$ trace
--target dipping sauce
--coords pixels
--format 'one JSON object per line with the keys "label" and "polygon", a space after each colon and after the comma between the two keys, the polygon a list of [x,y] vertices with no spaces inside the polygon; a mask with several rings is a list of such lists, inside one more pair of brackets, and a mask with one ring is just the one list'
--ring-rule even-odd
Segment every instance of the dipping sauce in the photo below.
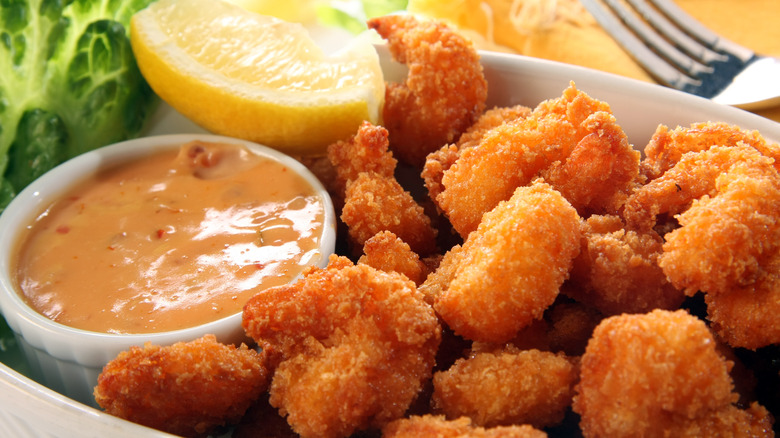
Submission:
{"label": "dipping sauce", "polygon": [[324,224],[324,202],[304,178],[277,161],[255,154],[239,145],[192,142],[172,151],[164,152],[103,172],[83,183],[45,210],[30,226],[21,241],[16,269],[18,285],[29,305],[50,319],[72,327],[107,333],[149,333],[192,327],[240,312],[246,300],[263,289],[290,282],[308,265],[318,262],[323,256],[319,249]]}

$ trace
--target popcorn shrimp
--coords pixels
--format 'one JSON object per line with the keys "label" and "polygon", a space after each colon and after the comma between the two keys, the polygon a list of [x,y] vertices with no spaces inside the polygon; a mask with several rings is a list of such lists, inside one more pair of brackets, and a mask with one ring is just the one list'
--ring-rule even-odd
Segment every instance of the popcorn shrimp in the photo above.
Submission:
{"label": "popcorn shrimp", "polygon": [[774,163],[772,159],[763,155],[755,149],[744,145],[738,145],[733,147],[723,146],[715,146],[703,151],[685,153],[676,164],[661,176],[642,186],[631,195],[624,206],[623,216],[629,228],[637,230],[651,230],[657,225],[659,216],[664,215],[671,217],[688,209],[694,200],[706,195],[711,197],[714,193],[716,181],[719,175],[729,172],[732,167],[749,165],[749,172],[756,175],[771,173],[774,169]]}
{"label": "popcorn shrimp", "polygon": [[516,424],[529,424],[539,429],[558,424],[563,420],[566,409],[570,406],[574,392],[573,388],[578,378],[578,369],[566,355],[536,350],[517,350],[511,346],[495,352],[482,352],[460,360],[447,370],[435,373],[433,398],[435,411],[442,412],[451,420],[464,416],[471,418],[474,424],[484,427],[505,426]]}
{"label": "popcorn shrimp", "polygon": [[766,175],[760,175],[760,169],[750,162],[740,162],[731,166],[727,172],[717,176],[714,181],[714,187],[708,195],[694,201],[691,206],[677,217],[680,227],[667,234],[659,264],[674,285],[692,295],[699,291],[712,295],[728,293],[734,289],[749,286],[763,281],[769,277],[776,278],[780,273],[777,268],[768,262],[780,252],[780,175],[767,162]]}
{"label": "popcorn shrimp", "polygon": [[457,141],[458,137],[469,128],[484,110],[487,96],[487,83],[482,70],[478,53],[470,41],[440,22],[421,20],[409,15],[389,15],[368,20],[368,27],[375,30],[388,42],[388,46],[394,59],[408,66],[408,76],[405,83],[387,83],[383,115],[384,123],[390,133],[391,148],[401,161],[421,168],[427,155],[449,143]]}
{"label": "popcorn shrimp", "polygon": [[365,241],[363,254],[357,262],[366,264],[380,270],[390,272],[396,272],[404,275],[411,280],[418,284],[422,283],[425,279],[429,272],[428,266],[420,259],[419,255],[412,251],[408,244],[389,231],[382,231]]}
{"label": "popcorn shrimp", "polygon": [[430,153],[426,158],[425,164],[421,174],[430,197],[434,202],[443,189],[442,183],[443,173],[452,166],[459,156],[460,151],[478,145],[481,140],[490,130],[507,122],[524,118],[531,114],[531,109],[521,105],[507,107],[497,107],[489,110],[482,114],[476,122],[458,139],[457,143],[447,145],[436,151]]}
{"label": "popcorn shrimp", "polygon": [[713,146],[726,146],[747,145],[756,149],[763,155],[774,159],[776,168],[780,171],[780,147],[776,144],[769,143],[756,131],[745,131],[736,126],[721,122],[703,122],[693,124],[688,127],[678,127],[673,130],[664,125],[659,125],[650,141],[644,150],[646,158],[642,162],[642,173],[650,180],[656,179],[679,162],[683,155],[688,152],[700,152],[708,149]]}
{"label": "popcorn shrimp", "polygon": [[[505,123],[484,133],[478,145],[462,150],[455,162],[443,173],[441,181],[444,188],[435,200],[458,233],[464,238],[478,226],[483,214],[511,196],[515,188],[527,185],[547,170],[551,185],[560,185],[563,195],[570,194],[577,210],[583,211],[592,204],[595,209],[607,209],[611,212],[619,208],[638,177],[638,154],[630,148],[620,127],[615,123],[608,105],[587,95],[572,84],[559,97],[540,103],[529,116]],[[576,187],[566,183],[568,176],[579,173],[578,169],[594,151],[598,151],[596,164],[588,164],[588,171],[580,177],[600,180],[599,184]],[[581,141],[579,153],[566,162]]]}
{"label": "popcorn shrimp", "polygon": [[656,308],[673,309],[679,308],[685,298],[684,294],[670,283],[663,271],[657,264],[663,250],[663,240],[655,231],[641,232],[626,230],[620,217],[612,215],[593,215],[585,221],[581,252],[575,260],[570,279],[564,291],[566,295],[594,307],[606,315],[625,313],[644,313]]}
{"label": "popcorn shrimp", "polygon": [[391,423],[382,430],[383,438],[433,437],[442,438],[462,438],[466,437],[475,438],[546,438],[548,434],[529,425],[502,426],[491,428],[483,428],[475,425],[466,417],[459,418],[454,420],[448,420],[442,416],[424,415],[397,420]]}
{"label": "popcorn shrimp", "polygon": [[435,357],[441,338],[441,329],[432,308],[426,303],[411,281],[400,275],[376,270],[367,265],[354,265],[344,257],[332,256],[326,269],[311,268],[302,279],[296,283],[269,289],[253,297],[245,307],[243,323],[246,332],[265,350],[270,352],[278,363],[270,385],[270,403],[278,409],[297,433],[304,437],[345,437],[357,431],[378,428],[402,416],[420,391],[423,383],[431,377]]}
{"label": "popcorn shrimp", "polygon": [[581,417],[581,427],[585,437],[681,436],[685,437],[708,436],[772,437],[772,418],[765,408],[755,403],[745,410],[736,407],[739,395],[733,391],[733,383],[729,371],[732,365],[718,353],[715,340],[704,322],[684,311],[655,310],[646,314],[626,314],[610,317],[601,322],[594,332],[581,361],[581,379],[577,386],[573,408]]}
{"label": "popcorn shrimp", "polygon": [[422,256],[430,255],[438,250],[436,241],[437,231],[432,225],[422,206],[416,203],[411,194],[407,191],[393,178],[388,178],[373,172],[363,172],[354,180],[349,182],[341,218],[348,228],[349,236],[354,247],[361,248],[369,238],[383,231],[390,231],[407,243],[413,251]]}
{"label": "popcorn shrimp", "polygon": [[439,269],[451,275],[448,284],[445,277],[433,276],[444,283],[442,292],[437,292],[434,306],[441,317],[455,333],[468,339],[496,343],[509,341],[520,330],[543,316],[544,310],[553,303],[558,295],[561,285],[568,275],[574,258],[580,250],[580,219],[573,207],[557,192],[545,183],[538,181],[527,187],[519,187],[508,201],[504,201],[486,215],[479,227],[458,250],[458,255],[447,261],[446,254]]}
{"label": "popcorn shrimp", "polygon": [[219,343],[213,335],[208,335],[190,342],[182,342],[164,347],[148,344],[143,347],[135,347],[121,353],[104,367],[95,390],[95,398],[98,404],[112,415],[167,432],[188,437],[207,436],[221,426],[237,423],[255,399],[267,389],[269,373],[261,356],[244,345],[238,348]]}
{"label": "popcorn shrimp", "polygon": [[358,129],[355,135],[345,140],[335,142],[328,147],[327,153],[328,159],[334,168],[336,173],[334,192],[343,198],[348,182],[356,179],[361,172],[373,172],[391,179],[394,175],[397,161],[388,149],[389,141],[388,131],[384,127],[374,125],[365,121]]}
{"label": "popcorn shrimp", "polygon": [[631,192],[639,186],[639,173],[640,153],[633,148],[613,115],[604,111],[598,111],[589,116],[582,124],[589,132],[576,145],[569,156],[563,160],[554,162],[546,169],[541,170],[541,176],[558,191],[584,216],[591,214],[617,214]]}

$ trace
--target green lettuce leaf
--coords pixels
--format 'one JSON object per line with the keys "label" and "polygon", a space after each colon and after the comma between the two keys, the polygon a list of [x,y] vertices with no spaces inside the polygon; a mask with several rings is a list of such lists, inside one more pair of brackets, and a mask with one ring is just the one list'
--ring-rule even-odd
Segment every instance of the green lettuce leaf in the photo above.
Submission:
{"label": "green lettuce leaf", "polygon": [[61,162],[89,150],[140,135],[159,100],[140,74],[131,50],[127,29],[132,15],[154,0],[0,0],[0,176],[0,212],[21,189],[33,180]]}

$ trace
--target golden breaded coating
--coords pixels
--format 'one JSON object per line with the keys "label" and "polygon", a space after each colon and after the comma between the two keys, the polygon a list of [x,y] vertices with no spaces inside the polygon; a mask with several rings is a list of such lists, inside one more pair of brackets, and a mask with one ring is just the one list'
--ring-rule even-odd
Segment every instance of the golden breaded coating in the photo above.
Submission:
{"label": "golden breaded coating", "polygon": [[535,350],[520,350],[508,347],[496,352],[482,352],[460,360],[447,370],[435,373],[433,382],[434,386],[433,401],[435,412],[442,412],[449,420],[467,416],[475,424],[483,427],[506,426],[514,424],[529,424],[539,429],[559,424],[563,420],[566,409],[571,405],[575,384],[578,378],[578,369],[565,355]]}
{"label": "golden breaded coating", "polygon": [[417,254],[412,251],[408,244],[389,231],[383,231],[366,240],[363,249],[363,254],[358,261],[358,263],[366,264],[376,269],[388,272],[396,272],[404,275],[417,284],[423,283],[429,272],[429,268],[420,258]]}
{"label": "golden breaded coating", "polygon": [[478,426],[474,426],[468,418],[461,418],[449,421],[442,416],[424,415],[426,416],[415,416],[394,421],[384,428],[382,432],[382,438],[423,438],[427,437],[446,438],[546,438],[547,434],[528,425],[522,425],[504,426],[486,429]]}
{"label": "golden breaded coating", "polygon": [[178,343],[164,347],[147,344],[143,347],[133,347],[128,351],[121,353],[104,367],[94,392],[97,403],[109,414],[176,435],[192,437],[206,436],[221,426],[237,423],[251,404],[268,387],[268,372],[260,355],[242,344],[239,348],[218,343],[213,335],[207,335],[193,341]]}
{"label": "golden breaded coating", "polygon": [[363,172],[373,172],[388,178],[393,178],[397,162],[388,149],[389,145],[388,132],[384,127],[372,125],[368,122],[363,122],[355,135],[346,140],[336,142],[328,146],[327,155],[328,159],[335,169],[336,174],[334,191],[343,197],[349,181],[357,179],[358,175]]}
{"label": "golden breaded coating", "polygon": [[368,27],[375,30],[387,41],[391,54],[396,61],[407,65],[409,73],[404,83],[387,83],[382,120],[390,133],[391,149],[401,161],[421,169],[428,154],[458,140],[459,136],[471,126],[484,110],[487,96],[487,83],[483,73],[478,53],[471,42],[441,22],[418,19],[411,15],[398,14],[368,19]]}
{"label": "golden breaded coating", "polygon": [[443,190],[442,180],[444,172],[452,166],[459,156],[461,150],[478,145],[481,140],[490,130],[507,122],[524,118],[531,114],[531,109],[521,105],[509,107],[496,107],[485,112],[479,118],[467,131],[462,134],[456,144],[450,144],[428,154],[421,175],[430,198],[435,202],[437,197]]}
{"label": "golden breaded coating", "polygon": [[457,267],[453,272],[446,255],[439,268],[454,273],[445,290],[437,295],[434,306],[440,316],[456,334],[472,340],[498,343],[510,340],[522,329],[541,317],[546,309],[555,301],[562,283],[567,278],[574,258],[580,250],[580,219],[573,207],[557,192],[545,183],[538,181],[530,186],[517,188],[513,196],[485,215],[479,227],[463,244]]}
{"label": "golden breaded coating", "polygon": [[748,166],[746,173],[751,175],[760,176],[775,172],[773,160],[760,154],[756,149],[743,145],[731,146],[715,146],[704,151],[687,153],[670,169],[658,178],[642,186],[631,195],[624,206],[623,216],[628,227],[635,230],[649,230],[656,226],[658,217],[663,214],[671,217],[688,209],[695,199],[715,195],[716,181],[721,174],[730,172],[734,166],[743,167]]}
{"label": "golden breaded coating", "polygon": [[[722,436],[717,427],[749,432],[755,425],[772,424],[766,411],[758,405],[747,411],[734,411],[737,398],[729,372],[732,365],[718,353],[715,340],[704,322],[684,311],[655,310],[650,313],[614,316],[603,320],[596,329],[581,360],[581,379],[577,386],[573,408],[581,417],[580,424],[585,437],[684,436]],[[753,435],[746,433],[736,436],[770,436],[765,429],[763,434]],[[703,435],[697,435],[702,431],[708,431]]]}
{"label": "golden breaded coating", "polygon": [[642,173],[650,180],[657,178],[677,164],[685,153],[704,151],[713,146],[735,146],[740,144],[747,145],[756,149],[763,155],[774,159],[776,168],[780,171],[780,148],[777,144],[769,143],[756,131],[742,130],[737,126],[721,122],[704,122],[692,124],[688,127],[678,127],[672,130],[664,125],[659,125],[650,141],[644,150],[645,156],[642,162]]}
{"label": "golden breaded coating", "polygon": [[719,410],[707,412],[694,421],[683,421],[677,424],[664,436],[671,436],[683,438],[718,437],[745,438],[774,438],[773,426],[774,420],[765,408],[759,404],[754,402],[744,409],[731,405]]}
{"label": "golden breaded coating", "polygon": [[769,269],[768,261],[780,254],[780,175],[769,166],[766,175],[757,175],[751,162],[733,164],[728,172],[715,177],[715,187],[710,194],[694,201],[688,209],[677,216],[680,227],[666,235],[662,254],[657,262],[674,285],[692,295],[699,291],[712,295],[726,293],[763,282],[770,278],[777,278],[780,273],[777,269]]}
{"label": "golden breaded coating", "polygon": [[484,112],[460,137],[456,143],[458,150],[462,150],[470,147],[477,146],[483,137],[492,129],[505,123],[526,118],[532,113],[533,109],[522,105],[504,107],[494,107]]}
{"label": "golden breaded coating", "polygon": [[426,215],[423,207],[416,203],[411,194],[407,191],[393,178],[388,178],[372,172],[363,172],[347,185],[345,202],[340,219],[348,226],[349,238],[355,248],[362,248],[368,239],[382,231],[390,231],[409,245],[412,250],[422,257],[437,252],[437,231],[431,224],[430,217]]}
{"label": "golden breaded coating", "polygon": [[575,260],[570,279],[564,291],[566,295],[594,307],[607,316],[623,313],[645,313],[656,308],[669,309],[676,309],[684,302],[684,293],[673,286],[657,263],[662,251],[663,240],[655,231],[639,232],[625,229],[619,216],[592,216],[585,221],[581,252]]}
{"label": "golden breaded coating", "polygon": [[435,357],[441,338],[441,329],[432,308],[426,303],[411,281],[398,274],[382,272],[366,265],[354,265],[344,257],[332,256],[327,269],[310,269],[302,279],[295,283],[270,289],[255,296],[245,306],[243,324],[246,332],[279,360],[270,387],[270,403],[278,409],[297,433],[304,437],[345,437],[357,431],[381,427],[389,422],[401,417],[431,376]]}
{"label": "golden breaded coating", "polygon": [[628,222],[639,229],[651,228],[660,214],[676,214],[678,226],[664,235],[663,253],[658,257],[658,264],[672,284],[691,296],[699,292],[707,293],[708,317],[721,335],[733,346],[756,348],[780,342],[780,330],[776,330],[780,305],[775,292],[780,265],[775,261],[780,255],[780,177],[773,159],[761,154],[756,148],[740,143],[733,146],[714,146],[704,151],[685,153],[671,169],[637,191],[627,203],[624,214]]}
{"label": "golden breaded coating", "polygon": [[575,138],[581,139],[590,133],[590,129],[582,123],[592,114],[598,112],[603,112],[612,113],[611,108],[608,103],[594,98],[578,89],[572,80],[560,97],[546,100],[538,104],[533,111],[530,117],[541,118],[549,116],[554,116],[568,120],[576,129]]}
{"label": "golden breaded coating", "polygon": [[769,265],[775,274],[756,284],[748,287],[736,288],[727,293],[715,295],[705,293],[705,301],[707,305],[707,317],[712,323],[713,330],[721,336],[729,345],[753,350],[770,345],[780,344],[780,323],[778,319],[780,315],[780,280],[777,275],[777,270],[780,266],[780,256],[775,256],[774,260]]}
{"label": "golden breaded coating", "polygon": [[551,162],[565,158],[574,146],[575,128],[567,121],[554,116],[540,119],[531,117],[499,126],[486,134],[479,145],[462,151],[457,161],[443,174],[442,181],[444,189],[436,198],[436,202],[450,221],[454,229],[465,239],[479,224],[484,213],[493,209],[499,202],[509,199],[516,188],[529,184],[538,173]]}
{"label": "golden breaded coating", "polygon": [[[458,233],[464,238],[478,226],[483,214],[511,196],[516,187],[526,185],[555,163],[559,169],[552,172],[555,182],[570,191],[580,201],[593,202],[613,208],[622,203],[622,199],[633,186],[638,173],[638,156],[619,135],[620,129],[608,116],[611,112],[608,105],[589,96],[571,84],[560,97],[540,103],[528,117],[505,123],[486,132],[477,145],[460,151],[460,156],[443,174],[441,179],[444,190],[434,199]],[[594,149],[601,151],[602,162],[588,173],[595,178],[611,181],[592,188],[596,193],[590,193],[581,187],[575,189],[565,184],[568,175],[577,171],[574,167],[582,164],[587,155],[593,154]],[[573,157],[569,165],[563,164],[581,140],[594,133],[584,144],[581,155]],[[598,112],[607,113],[592,120],[588,117]],[[610,126],[610,135],[601,136],[605,131],[606,126]],[[621,153],[612,157],[616,147]]]}
{"label": "golden breaded coating", "polygon": [[546,169],[542,169],[541,176],[558,191],[584,216],[592,214],[617,214],[620,210],[631,192],[637,188],[640,182],[639,171],[640,154],[628,141],[627,137],[612,114],[604,111],[598,111],[589,116],[581,124],[589,133],[578,142],[568,157],[561,161],[554,162]]}

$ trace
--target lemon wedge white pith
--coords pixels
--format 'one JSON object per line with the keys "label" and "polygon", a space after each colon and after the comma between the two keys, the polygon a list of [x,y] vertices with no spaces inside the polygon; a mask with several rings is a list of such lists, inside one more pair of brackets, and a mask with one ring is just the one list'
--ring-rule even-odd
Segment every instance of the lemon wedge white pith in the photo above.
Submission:
{"label": "lemon wedge white pith", "polygon": [[329,57],[313,42],[303,26],[254,13],[220,0],[160,0],[133,17],[131,24],[131,42],[140,70],[156,93],[175,109],[209,131],[259,142],[292,154],[304,155],[322,153],[328,144],[352,135],[364,119],[378,124],[384,95],[384,82],[377,54],[368,38],[357,38],[339,52]]}

